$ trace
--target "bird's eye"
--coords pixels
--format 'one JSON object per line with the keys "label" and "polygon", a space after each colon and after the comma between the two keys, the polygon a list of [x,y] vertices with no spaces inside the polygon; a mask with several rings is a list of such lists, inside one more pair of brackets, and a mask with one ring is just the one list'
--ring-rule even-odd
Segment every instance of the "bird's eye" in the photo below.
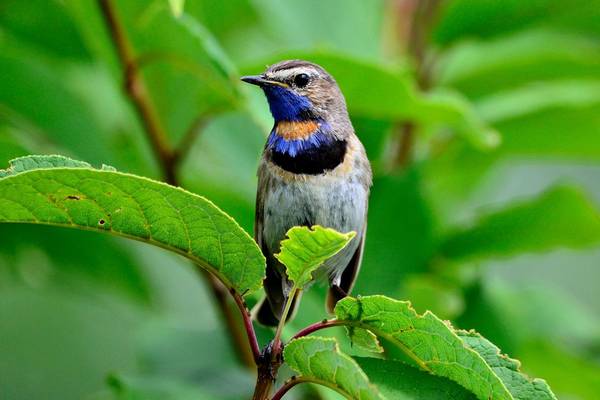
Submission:
{"label": "bird's eye", "polygon": [[303,73],[296,75],[294,78],[294,83],[297,87],[301,88],[304,87],[308,84],[310,79],[308,75],[304,73]]}

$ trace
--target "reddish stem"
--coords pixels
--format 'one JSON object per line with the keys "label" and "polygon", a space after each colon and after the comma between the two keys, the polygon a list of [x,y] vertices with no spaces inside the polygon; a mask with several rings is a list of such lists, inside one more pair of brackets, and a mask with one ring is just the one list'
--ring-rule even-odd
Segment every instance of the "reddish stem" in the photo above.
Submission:
{"label": "reddish stem", "polygon": [[234,298],[235,302],[239,309],[243,319],[244,327],[246,331],[249,343],[254,359],[257,364],[260,356],[260,349],[254,327],[251,319],[251,315],[248,309],[244,300],[240,294],[232,290],[230,292]]}
{"label": "reddish stem", "polygon": [[334,319],[330,320],[323,320],[308,326],[300,331],[292,337],[292,340],[308,335],[316,331],[327,328],[335,326],[340,326],[346,324],[346,321]]}

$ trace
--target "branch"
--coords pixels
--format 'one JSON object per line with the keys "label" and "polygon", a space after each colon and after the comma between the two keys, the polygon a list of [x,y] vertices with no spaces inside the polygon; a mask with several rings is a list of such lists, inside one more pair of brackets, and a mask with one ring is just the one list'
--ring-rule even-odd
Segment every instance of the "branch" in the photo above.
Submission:
{"label": "branch", "polygon": [[172,151],[168,142],[168,138],[149,97],[130,43],[127,38],[125,30],[118,19],[112,0],[99,0],[99,5],[115,46],[124,71],[125,89],[139,115],[156,156],[160,162],[167,182],[171,184],[175,183],[175,172],[173,167]]}
{"label": "branch", "polygon": [[253,360],[256,365],[260,356],[260,348],[258,343],[257,338],[252,321],[250,312],[247,307],[245,302],[240,294],[234,291],[231,292],[231,293],[239,309],[242,316],[249,343],[253,356]]}
{"label": "branch", "polygon": [[291,340],[293,340],[301,337],[306,336],[316,331],[330,327],[347,325],[349,323],[346,321],[334,319],[330,320],[323,320],[313,324],[303,329],[293,336]]}
{"label": "branch", "polygon": [[[178,187],[178,180],[176,174],[177,161],[179,157],[169,144],[168,138],[149,96],[141,75],[140,65],[136,60],[134,53],[123,26],[119,20],[112,0],[98,0],[99,6],[123,68],[126,92],[134,106],[143,124],[147,136],[163,171],[166,182]],[[254,329],[248,329],[248,322],[247,311],[243,302],[240,308],[250,343],[250,352],[244,341],[244,334],[227,300],[227,289],[214,277],[202,269],[198,267],[210,288],[220,310],[231,340],[240,361],[250,368],[255,368],[255,360],[258,353]],[[238,303],[240,299],[236,293],[234,300]]]}

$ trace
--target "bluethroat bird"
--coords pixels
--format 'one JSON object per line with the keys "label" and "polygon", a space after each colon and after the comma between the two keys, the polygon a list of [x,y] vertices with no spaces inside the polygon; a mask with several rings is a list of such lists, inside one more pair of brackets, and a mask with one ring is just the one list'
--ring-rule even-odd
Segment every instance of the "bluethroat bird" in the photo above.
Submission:
{"label": "bluethroat bird", "polygon": [[255,316],[260,323],[269,326],[278,325],[291,287],[283,267],[273,255],[279,251],[281,243],[290,227],[319,225],[343,232],[356,231],[356,235],[347,247],[320,267],[317,276],[327,277],[330,285],[327,303],[330,312],[337,301],[350,293],[359,270],[365,238],[368,199],[372,178],[371,168],[362,144],[356,136],[347,111],[345,100],[334,78],[318,65],[303,60],[288,60],[272,65],[261,75],[241,77],[242,81],[259,86],[265,93],[275,124],[268,137],[258,170],[258,187],[256,200],[255,237],[267,260],[266,278],[264,284],[266,299],[257,305]]}

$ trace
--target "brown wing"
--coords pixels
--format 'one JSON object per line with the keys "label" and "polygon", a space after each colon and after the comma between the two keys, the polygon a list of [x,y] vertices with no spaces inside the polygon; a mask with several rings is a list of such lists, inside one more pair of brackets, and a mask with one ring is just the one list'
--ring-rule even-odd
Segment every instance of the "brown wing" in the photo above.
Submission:
{"label": "brown wing", "polygon": [[344,270],[341,277],[340,283],[338,287],[331,287],[328,292],[326,303],[326,306],[329,313],[333,313],[335,305],[338,301],[350,294],[359,272],[362,260],[366,230],[366,224],[361,236],[361,240],[347,266]]}

